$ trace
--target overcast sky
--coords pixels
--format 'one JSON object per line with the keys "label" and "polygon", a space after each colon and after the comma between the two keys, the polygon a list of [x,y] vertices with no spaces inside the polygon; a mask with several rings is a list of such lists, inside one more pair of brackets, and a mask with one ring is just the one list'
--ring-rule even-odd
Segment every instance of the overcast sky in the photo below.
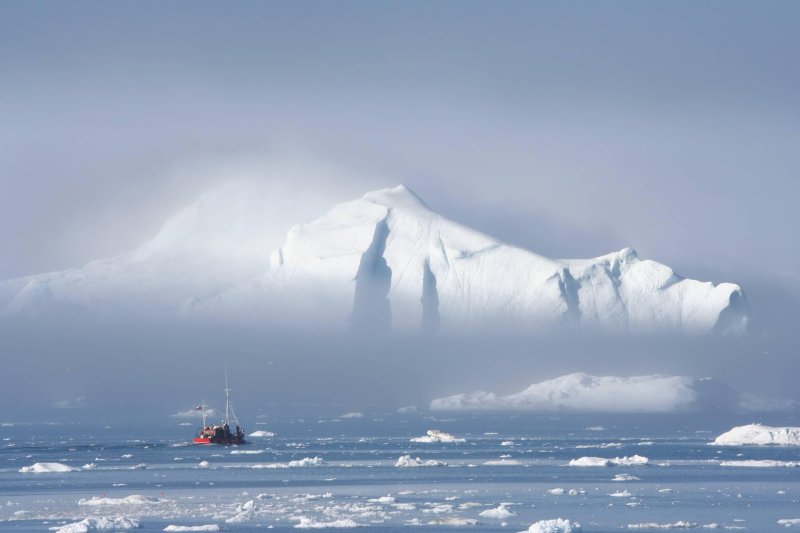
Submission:
{"label": "overcast sky", "polygon": [[720,277],[734,281],[756,275],[797,280],[800,254],[796,241],[800,126],[800,69],[795,68],[800,44],[797,2],[112,2],[5,2],[0,10],[0,279],[83,264],[88,260],[128,250],[150,237],[170,213],[191,202],[214,182],[237,176],[219,164],[216,173],[197,171],[205,160],[308,156],[350,172],[350,180],[338,176],[339,198],[402,181],[414,189],[434,208],[460,221],[551,256],[595,256],[628,245],[689,275]]}

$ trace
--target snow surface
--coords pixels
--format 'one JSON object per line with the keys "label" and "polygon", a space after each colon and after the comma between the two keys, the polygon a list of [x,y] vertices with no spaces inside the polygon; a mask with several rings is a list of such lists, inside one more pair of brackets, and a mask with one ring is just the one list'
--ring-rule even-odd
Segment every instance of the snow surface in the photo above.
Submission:
{"label": "snow surface", "polygon": [[283,245],[271,253],[264,237],[275,222],[247,183],[232,183],[204,194],[199,201],[172,216],[153,239],[132,252],[92,262],[80,268],[25,277],[0,283],[0,315],[37,316],[57,311],[152,316],[154,312],[186,318],[223,318],[228,321],[328,325],[334,328],[376,328],[409,331],[457,330],[483,328],[531,332],[558,329],[640,334],[671,331],[689,334],[744,331],[747,323],[746,301],[738,285],[727,283],[715,284],[681,278],[662,263],[641,259],[629,248],[591,259],[575,260],[552,259],[505,243],[439,216],[405,186],[369,192],[364,197],[335,206],[323,217],[291,228]]}
{"label": "snow surface", "polygon": [[117,531],[122,530],[137,529],[141,526],[137,519],[122,517],[88,517],[80,521],[60,526],[50,528],[50,530],[59,533],[87,533],[92,531],[105,530],[112,530]]}
{"label": "snow surface", "polygon": [[411,442],[422,443],[461,443],[465,442],[465,439],[456,437],[448,433],[438,430],[428,430],[427,435],[410,439]]}
{"label": "snow surface", "polygon": [[430,406],[431,410],[450,411],[464,410],[471,411],[483,410],[562,411],[591,412],[671,412],[701,409],[708,405],[714,405],[717,409],[727,407],[733,409],[737,404],[737,396],[735,392],[712,379],[677,376],[652,375],[628,377],[596,376],[578,372],[531,385],[521,392],[505,396],[480,391],[469,394],[458,394],[433,400]]}
{"label": "snow surface", "polygon": [[557,519],[542,520],[533,524],[526,530],[518,533],[578,533],[583,531],[580,524],[572,522],[568,519],[556,518]]}
{"label": "snow surface", "polygon": [[20,468],[18,472],[25,473],[65,473],[74,471],[75,469],[65,464],[54,462],[42,462],[40,463],[34,463],[33,465]]}
{"label": "snow surface", "polygon": [[729,431],[717,437],[712,444],[717,445],[733,446],[748,445],[770,445],[793,446],[800,446],[800,427],[772,427],[759,424],[748,425],[735,427]]}
{"label": "snow surface", "polygon": [[571,460],[568,465],[570,466],[587,467],[625,466],[643,466],[649,464],[649,458],[638,455],[634,455],[629,457],[628,456],[609,459],[600,457],[591,457],[589,456]]}
{"label": "snow surface", "polygon": [[447,466],[446,462],[434,460],[430,460],[424,461],[418,457],[413,459],[411,455],[404,455],[399,457],[395,465],[397,467],[430,467]]}

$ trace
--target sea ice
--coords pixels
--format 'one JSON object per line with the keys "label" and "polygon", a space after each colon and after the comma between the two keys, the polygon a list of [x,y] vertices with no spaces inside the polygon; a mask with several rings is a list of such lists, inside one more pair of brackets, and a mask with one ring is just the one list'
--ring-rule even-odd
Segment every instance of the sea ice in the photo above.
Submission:
{"label": "sea ice", "polygon": [[730,461],[724,461],[720,463],[720,466],[733,467],[754,467],[758,468],[779,467],[800,467],[800,462],[794,461],[764,460],[734,460]]}
{"label": "sea ice", "polygon": [[770,445],[793,446],[800,446],[800,427],[772,427],[759,424],[748,425],[735,427],[719,436],[711,444],[718,445],[732,446],[751,445]]}
{"label": "sea ice", "polygon": [[301,516],[296,518],[300,522],[293,527],[297,528],[311,528],[315,529],[336,528],[351,528],[364,527],[350,519],[339,519],[327,522],[317,521],[311,518],[305,516]]}
{"label": "sea ice", "polygon": [[18,472],[25,473],[65,473],[74,471],[75,469],[65,464],[54,462],[42,462],[40,463],[34,463],[33,465],[20,468]]}
{"label": "sea ice", "polygon": [[152,505],[166,502],[168,500],[147,496],[135,494],[136,495],[130,495],[123,498],[97,497],[93,497],[89,499],[81,499],[78,501],[78,505],[83,506],[101,506],[124,505]]}
{"label": "sea ice", "polygon": [[422,443],[461,443],[465,442],[465,439],[456,437],[448,433],[438,430],[428,430],[426,436],[417,437],[411,439],[411,442]]}
{"label": "sea ice", "polygon": [[196,525],[192,526],[178,525],[169,525],[162,530],[168,532],[216,532],[220,531],[219,525],[215,524],[209,524],[205,525]]}
{"label": "sea ice", "polygon": [[430,460],[425,461],[419,458],[413,458],[409,455],[402,455],[397,461],[395,465],[397,467],[428,467],[447,466],[447,463],[442,461]]}
{"label": "sea ice", "polygon": [[123,530],[136,529],[140,527],[140,523],[137,519],[122,517],[88,517],[80,521],[49,529],[58,533],[86,533],[99,530]]}
{"label": "sea ice", "polygon": [[428,522],[428,525],[462,526],[472,526],[477,525],[478,521],[476,519],[460,517],[456,516],[445,516],[434,519]]}
{"label": "sea ice", "polygon": [[583,457],[571,460],[568,466],[591,467],[620,466],[641,466],[649,464],[649,458],[637,455],[634,455],[629,457],[615,458],[611,459],[598,457]]}
{"label": "sea ice", "polygon": [[500,520],[504,520],[516,514],[512,512],[507,508],[507,504],[500,504],[497,508],[489,509],[483,511],[479,513],[479,516],[486,518],[490,518]]}
{"label": "sea ice", "polygon": [[518,533],[579,533],[583,531],[580,524],[572,522],[568,519],[556,518],[557,519],[542,520],[533,524],[526,530]]}

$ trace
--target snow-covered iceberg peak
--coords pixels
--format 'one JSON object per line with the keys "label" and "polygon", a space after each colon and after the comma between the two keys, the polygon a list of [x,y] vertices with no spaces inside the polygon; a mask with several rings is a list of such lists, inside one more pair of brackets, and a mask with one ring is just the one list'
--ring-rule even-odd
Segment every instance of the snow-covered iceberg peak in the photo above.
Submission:
{"label": "snow-covered iceberg peak", "polygon": [[[745,329],[748,311],[739,286],[727,283],[715,284],[681,278],[665,265],[640,258],[629,248],[589,260],[552,259],[508,244],[440,216],[405,185],[370,192],[357,199],[336,205],[317,220],[293,226],[284,239],[274,236],[277,227],[288,227],[286,208],[277,213],[251,183],[237,182],[215,189],[169,219],[154,238],[132,252],[90,263],[83,268],[28,277],[0,283],[0,316],[55,308],[124,313],[134,311],[216,320],[267,323],[304,327],[324,325],[340,329],[407,332],[511,331],[516,332],[588,331],[619,334],[732,332]],[[284,244],[271,251],[271,242]]]}
{"label": "snow-covered iceberg peak", "polygon": [[757,424],[752,424],[748,425],[735,427],[717,437],[712,444],[717,445],[741,446],[744,445],[770,445],[793,446],[800,446],[800,427],[774,427]]}
{"label": "snow-covered iceberg peak", "polygon": [[431,410],[503,411],[510,410],[533,411],[561,411],[618,413],[629,412],[671,412],[701,409],[707,405],[713,405],[718,409],[735,409],[738,404],[738,397],[734,391],[713,380],[678,376],[651,375],[629,377],[595,376],[579,372],[534,384],[519,393],[499,397],[492,393],[480,392],[454,395],[433,400]]}

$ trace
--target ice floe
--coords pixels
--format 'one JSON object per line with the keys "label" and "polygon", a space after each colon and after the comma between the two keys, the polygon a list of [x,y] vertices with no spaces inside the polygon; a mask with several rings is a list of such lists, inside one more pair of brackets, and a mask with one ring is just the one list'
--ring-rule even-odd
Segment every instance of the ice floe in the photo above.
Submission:
{"label": "ice floe", "polygon": [[454,516],[443,516],[430,521],[426,524],[431,525],[458,526],[473,526],[478,524],[477,519]]}
{"label": "ice floe", "polygon": [[623,466],[643,466],[649,464],[649,459],[646,457],[638,455],[634,455],[632,456],[619,457],[608,459],[610,458],[592,457],[583,457],[571,460],[568,466],[589,467]]}
{"label": "ice floe", "polygon": [[306,467],[323,466],[327,465],[326,461],[319,457],[316,456],[312,458],[307,457],[299,460],[294,460],[287,463],[276,463],[256,464],[251,466],[251,468],[258,469],[274,469],[291,468]]}
{"label": "ice floe", "polygon": [[37,462],[30,466],[26,466],[19,469],[19,472],[24,473],[65,473],[73,471],[77,469],[64,464],[55,462]]}
{"label": "ice floe", "polygon": [[169,525],[162,530],[168,532],[216,532],[220,531],[219,525],[215,524],[209,524],[205,525],[196,525],[192,526],[180,525]]}
{"label": "ice floe", "polygon": [[488,509],[483,511],[479,513],[479,516],[486,518],[490,518],[500,520],[505,520],[516,515],[508,509],[508,504],[501,504],[497,507],[492,509]]}
{"label": "ice floe", "polygon": [[794,461],[764,460],[733,460],[729,461],[724,461],[720,463],[720,466],[733,467],[753,467],[758,468],[781,467],[800,467],[800,462]]}
{"label": "ice floe", "polygon": [[629,474],[623,473],[619,474],[616,474],[612,480],[613,481],[617,482],[632,481],[638,481],[641,479],[637,477]]}
{"label": "ice floe", "polygon": [[50,530],[59,533],[87,533],[92,531],[105,530],[123,530],[138,529],[140,526],[139,520],[125,517],[87,517],[80,521],[61,526],[51,527]]}
{"label": "ice floe", "polygon": [[735,427],[719,436],[714,440],[712,444],[717,445],[729,446],[750,445],[769,445],[792,446],[800,446],[800,427],[772,427],[759,424],[752,424]]}
{"label": "ice floe", "polygon": [[434,460],[423,460],[418,457],[413,459],[411,455],[404,455],[399,458],[395,464],[396,467],[430,467],[447,466],[446,462]]}
{"label": "ice floe", "polygon": [[78,505],[83,506],[111,506],[134,505],[152,505],[166,502],[169,500],[142,495],[134,494],[122,498],[100,497],[94,497],[87,499],[81,499],[78,501]]}
{"label": "ice floe", "polygon": [[410,439],[411,442],[422,443],[461,443],[465,442],[465,439],[456,437],[448,433],[438,430],[433,429],[427,431],[427,435]]}
{"label": "ice floe", "polygon": [[327,522],[314,520],[314,519],[304,516],[297,517],[299,523],[294,525],[295,528],[308,528],[315,529],[338,528],[352,528],[363,527],[362,525],[357,523],[351,519],[339,519]]}

